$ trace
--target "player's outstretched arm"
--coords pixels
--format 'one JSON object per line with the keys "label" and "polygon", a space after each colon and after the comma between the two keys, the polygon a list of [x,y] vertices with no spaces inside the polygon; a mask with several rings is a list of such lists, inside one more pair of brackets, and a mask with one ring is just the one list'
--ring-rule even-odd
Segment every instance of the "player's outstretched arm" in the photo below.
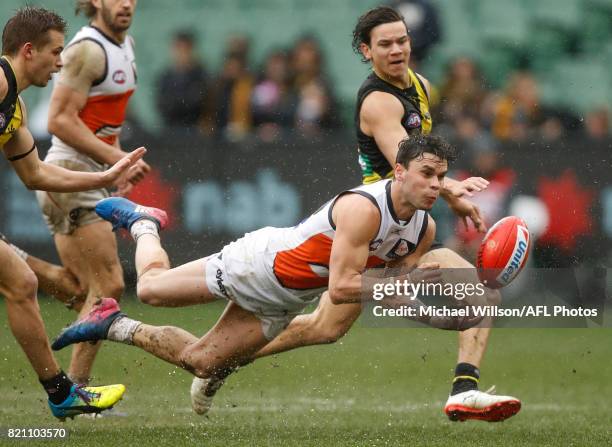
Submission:
{"label": "player's outstretched arm", "polygon": [[332,218],[336,226],[336,231],[332,245],[329,268],[330,272],[328,289],[331,301],[335,304],[354,303],[363,301],[362,275],[367,263],[369,248],[369,242],[375,237],[382,219],[379,210],[365,197],[355,194],[347,194],[337,199],[332,212]]}
{"label": "player's outstretched arm", "polygon": [[[363,132],[373,137],[391,167],[395,166],[399,143],[409,135],[401,124],[404,111],[403,107],[397,98],[390,94],[383,92],[373,92],[365,98],[360,113],[360,125]],[[472,197],[474,192],[479,192],[487,188],[489,182],[481,177],[471,177],[463,181],[458,181],[449,177],[445,177],[441,195],[449,205],[451,201],[464,196]],[[425,78],[421,78],[427,87],[429,85]]]}
{"label": "player's outstretched arm", "polygon": [[401,123],[404,112],[404,108],[398,99],[389,93],[376,91],[369,94],[364,100],[360,112],[360,123],[361,131],[367,135],[371,135],[379,148],[391,167],[395,166],[399,143],[408,135]]}
{"label": "player's outstretched arm", "polygon": [[41,161],[32,136],[23,124],[15,133],[13,137],[4,147],[5,156],[10,161],[18,175],[28,189],[58,192],[72,192],[103,188],[112,186],[121,175],[129,170],[131,166],[143,157],[146,152],[145,148],[141,147],[126,155],[109,169],[103,172],[82,172],[69,170]]}
{"label": "player's outstretched arm", "polygon": [[446,178],[440,195],[448,202],[454,198],[460,198],[465,196],[469,197],[473,197],[474,193],[482,191],[488,187],[489,181],[481,177],[470,177],[462,181],[460,181],[447,177]]}

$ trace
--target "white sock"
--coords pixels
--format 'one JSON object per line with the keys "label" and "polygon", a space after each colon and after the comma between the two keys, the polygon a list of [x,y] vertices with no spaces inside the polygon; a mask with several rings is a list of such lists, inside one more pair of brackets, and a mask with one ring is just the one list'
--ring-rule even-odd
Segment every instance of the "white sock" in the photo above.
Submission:
{"label": "white sock", "polygon": [[139,237],[145,234],[151,234],[159,239],[159,236],[157,224],[152,220],[142,218],[144,219],[140,219],[133,224],[130,229],[130,232],[134,240],[137,241]]}
{"label": "white sock", "polygon": [[132,319],[126,316],[119,316],[111,325],[106,339],[127,344],[133,344],[133,336],[137,329],[142,323],[142,322]]}

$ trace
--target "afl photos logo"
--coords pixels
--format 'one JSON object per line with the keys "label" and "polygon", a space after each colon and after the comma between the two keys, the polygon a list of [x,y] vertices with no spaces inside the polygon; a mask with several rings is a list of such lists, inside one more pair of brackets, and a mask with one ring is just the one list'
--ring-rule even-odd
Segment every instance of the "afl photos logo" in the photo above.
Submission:
{"label": "afl photos logo", "polygon": [[123,84],[127,81],[127,77],[126,73],[122,70],[118,70],[113,73],[112,78],[113,81],[118,84]]}

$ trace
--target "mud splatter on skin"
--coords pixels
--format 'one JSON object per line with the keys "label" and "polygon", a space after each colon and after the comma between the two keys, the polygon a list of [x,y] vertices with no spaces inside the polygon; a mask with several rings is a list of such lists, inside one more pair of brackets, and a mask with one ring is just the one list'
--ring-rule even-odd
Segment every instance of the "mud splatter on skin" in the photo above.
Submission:
{"label": "mud splatter on skin", "polygon": [[175,365],[186,369],[185,360],[181,358],[186,347],[199,341],[195,336],[179,328],[169,326],[155,327],[142,324],[136,331],[134,335],[134,341],[136,345],[159,358]]}

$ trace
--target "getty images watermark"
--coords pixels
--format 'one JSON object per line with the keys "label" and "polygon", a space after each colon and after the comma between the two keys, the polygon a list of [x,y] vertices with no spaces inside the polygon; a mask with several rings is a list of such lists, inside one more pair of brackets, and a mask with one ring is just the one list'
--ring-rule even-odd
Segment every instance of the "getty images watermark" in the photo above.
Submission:
{"label": "getty images watermark", "polygon": [[612,276],[607,268],[545,269],[525,268],[510,286],[499,289],[490,289],[479,278],[474,269],[441,269],[436,277],[422,277],[422,272],[406,270],[388,270],[368,271],[363,290],[363,322],[367,325],[386,327],[425,325],[445,329],[465,329],[475,326],[516,327],[612,327],[612,303],[610,299],[612,287]]}

